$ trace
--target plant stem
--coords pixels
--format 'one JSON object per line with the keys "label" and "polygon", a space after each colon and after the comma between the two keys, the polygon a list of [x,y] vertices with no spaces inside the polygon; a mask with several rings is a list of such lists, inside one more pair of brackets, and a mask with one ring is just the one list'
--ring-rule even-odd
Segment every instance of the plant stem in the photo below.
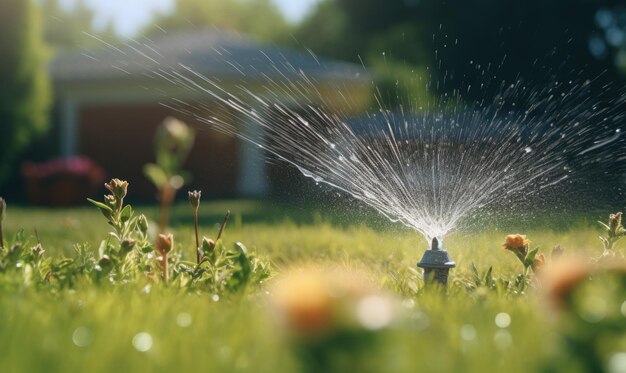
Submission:
{"label": "plant stem", "polygon": [[0,219],[0,249],[4,249],[4,244],[3,231],[2,222]]}
{"label": "plant stem", "polygon": [[169,217],[169,211],[175,194],[175,190],[173,190],[169,185],[164,187],[161,191],[160,201],[161,203],[159,222],[159,233],[164,234],[167,229]]}
{"label": "plant stem", "polygon": [[161,256],[162,258],[161,263],[162,277],[165,284],[167,284],[169,280],[168,265],[168,254],[166,253],[162,253]]}
{"label": "plant stem", "polygon": [[217,242],[220,239],[227,222],[229,218],[230,214],[230,210],[228,210],[220,227],[220,229],[217,236],[215,241]]}
{"label": "plant stem", "polygon": [[197,264],[199,264],[201,259],[200,252],[201,252],[200,247],[199,239],[198,226],[198,209],[194,207],[194,226],[195,234],[196,250]]}

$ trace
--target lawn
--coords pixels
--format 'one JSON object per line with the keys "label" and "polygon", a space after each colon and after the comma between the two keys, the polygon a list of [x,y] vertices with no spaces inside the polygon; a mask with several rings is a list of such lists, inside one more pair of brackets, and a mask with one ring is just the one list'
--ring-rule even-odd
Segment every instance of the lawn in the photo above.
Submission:
{"label": "lawn", "polygon": [[[541,283],[533,279],[523,292],[506,290],[500,285],[476,284],[472,263],[481,276],[491,267],[494,282],[513,281],[524,269],[516,257],[501,247],[507,233],[525,233],[531,241],[531,248],[538,247],[548,258],[553,245],[560,244],[568,252],[596,258],[602,253],[596,216],[564,217],[560,224],[535,223],[506,227],[484,225],[480,231],[458,232],[446,237],[445,245],[457,266],[451,273],[447,294],[425,286],[416,265],[427,245],[423,239],[409,230],[388,223],[374,214],[331,210],[321,207],[295,207],[290,204],[242,200],[203,202],[200,208],[200,232],[214,238],[226,209],[233,211],[223,237],[225,247],[241,240],[252,254],[270,265],[270,278],[236,291],[217,294],[199,287],[189,288],[144,279],[113,285],[79,283],[69,289],[29,285],[24,270],[1,271],[0,314],[0,365],[3,372],[68,371],[110,372],[143,371],[289,372],[306,370],[407,371],[486,372],[587,371],[595,366],[621,373],[625,367],[626,287],[621,279],[599,275],[588,290],[585,284],[575,294],[571,311],[555,311],[544,296]],[[363,331],[338,323],[338,332],[319,343],[289,332],[274,316],[272,284],[294,268],[313,268],[359,274],[376,291],[389,296],[394,307],[394,320],[377,331]],[[9,207],[5,225],[5,236],[10,239],[21,228],[34,237],[35,229],[47,256],[74,255],[73,244],[85,242],[93,253],[110,229],[96,207],[56,210]],[[188,203],[179,203],[172,209],[171,226],[176,240],[174,250],[183,260],[195,261],[193,220]],[[584,316],[597,315],[597,302],[586,302],[590,293],[604,306],[599,320]],[[158,211],[152,206],[135,207],[154,220]],[[617,244],[617,257],[625,252],[623,240]],[[582,348],[594,350],[581,353]]]}

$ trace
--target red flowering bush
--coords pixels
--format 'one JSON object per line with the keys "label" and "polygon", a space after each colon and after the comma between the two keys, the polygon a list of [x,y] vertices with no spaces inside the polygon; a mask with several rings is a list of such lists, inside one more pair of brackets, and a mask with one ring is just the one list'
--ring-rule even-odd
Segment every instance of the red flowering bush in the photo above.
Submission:
{"label": "red flowering bush", "polygon": [[27,161],[22,164],[22,171],[26,184],[26,190],[28,198],[31,203],[39,205],[62,206],[75,205],[84,202],[86,198],[99,190],[105,178],[105,172],[96,162],[86,157],[78,156],[65,159],[59,158],[40,163]]}

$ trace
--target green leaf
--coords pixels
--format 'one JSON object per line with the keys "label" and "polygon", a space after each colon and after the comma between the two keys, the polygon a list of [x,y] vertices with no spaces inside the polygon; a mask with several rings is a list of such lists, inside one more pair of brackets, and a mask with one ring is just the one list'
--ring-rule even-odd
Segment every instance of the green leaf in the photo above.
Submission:
{"label": "green leaf", "polygon": [[533,264],[535,256],[537,255],[539,248],[540,247],[537,247],[529,252],[526,257],[524,261],[524,266],[527,268],[531,266]]}
{"label": "green leaf", "polygon": [[102,240],[98,248],[98,257],[103,257],[106,253],[107,244],[107,240]]}
{"label": "green leaf", "polygon": [[155,164],[149,163],[144,166],[143,170],[146,177],[159,189],[167,183],[168,183],[168,178],[166,174],[162,168]]}
{"label": "green leaf", "polygon": [[124,222],[128,221],[131,217],[133,213],[133,211],[131,205],[126,205],[121,212],[120,219]]}
{"label": "green leaf", "polygon": [[600,221],[597,221],[598,223],[604,227],[607,231],[612,229],[606,224]]}
{"label": "green leaf", "polygon": [[477,267],[476,267],[474,262],[471,262],[470,267],[470,268],[474,282],[476,286],[480,286],[481,284],[481,280]]}
{"label": "green leaf", "polygon": [[486,284],[486,285],[491,287],[493,283],[493,279],[492,272],[493,268],[494,267],[490,266],[486,273],[484,277],[484,281]]}
{"label": "green leaf", "polygon": [[88,201],[102,210],[108,211],[110,212],[114,211],[111,208],[103,203],[99,202],[89,198],[87,198],[87,202]]}
{"label": "green leaf", "polygon": [[250,261],[249,261],[246,247],[240,242],[236,242],[235,247],[239,255],[237,261],[241,269],[240,278],[243,284],[247,283],[251,273]]}
{"label": "green leaf", "polygon": [[146,246],[145,246],[140,249],[142,253],[144,253],[146,254],[151,252],[154,251],[154,247],[153,249],[152,245],[148,245]]}

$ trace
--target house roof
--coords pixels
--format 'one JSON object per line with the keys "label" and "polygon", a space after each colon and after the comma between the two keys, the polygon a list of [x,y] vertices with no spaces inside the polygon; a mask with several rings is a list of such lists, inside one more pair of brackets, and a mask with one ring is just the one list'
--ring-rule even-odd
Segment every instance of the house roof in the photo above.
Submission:
{"label": "house roof", "polygon": [[136,79],[153,71],[180,69],[182,64],[206,76],[239,79],[263,79],[294,78],[304,73],[308,79],[325,80],[341,79],[345,81],[363,81],[369,78],[364,68],[355,64],[326,59],[307,53],[267,43],[260,43],[243,36],[210,29],[191,30],[163,34],[152,38],[143,37],[136,40],[129,40],[119,45],[112,45],[102,41],[99,48],[88,50],[59,53],[52,61],[49,68],[53,80],[57,82],[77,82],[116,79]]}

